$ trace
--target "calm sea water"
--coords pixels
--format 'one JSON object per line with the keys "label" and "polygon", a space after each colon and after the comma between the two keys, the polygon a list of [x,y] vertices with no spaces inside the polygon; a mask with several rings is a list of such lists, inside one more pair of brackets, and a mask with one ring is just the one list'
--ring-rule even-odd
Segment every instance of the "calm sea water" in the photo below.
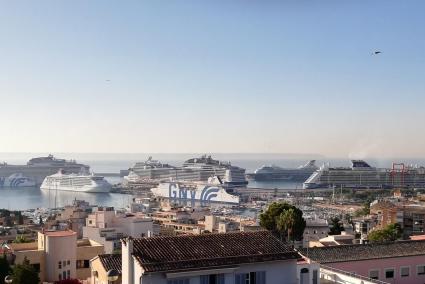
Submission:
{"label": "calm sea water", "polygon": [[[16,189],[0,188],[0,208],[19,209],[25,209],[45,207],[63,206],[69,204],[75,199],[82,199],[94,204],[106,206],[113,206],[119,208],[124,208],[131,202],[132,196],[121,194],[102,194],[67,192],[62,192],[58,191],[56,195],[52,193],[45,192],[37,188],[20,188]],[[94,172],[107,173],[119,172],[119,170],[126,169],[132,166],[135,162],[146,160],[148,156],[152,156],[162,162],[177,166],[182,164],[185,160],[194,157],[199,156],[199,154],[84,154],[54,153],[58,158],[75,159],[79,162],[90,165]],[[260,166],[273,164],[284,167],[296,167],[301,165],[312,159],[317,159],[317,166],[325,162],[330,162],[332,166],[350,166],[349,158],[345,159],[328,159],[319,155],[300,155],[268,154],[213,154],[212,157],[220,160],[229,161],[234,165],[246,168],[248,172],[252,172]],[[5,161],[10,164],[24,164],[32,157],[43,156],[48,153],[0,153],[0,162]],[[379,167],[391,167],[391,161],[403,162],[407,164],[412,164],[425,165],[425,159],[366,159],[371,165]],[[249,184],[250,187],[271,188],[301,188],[302,184],[283,182],[256,182],[254,181]],[[120,180],[116,178],[109,178],[110,182],[116,183]]]}

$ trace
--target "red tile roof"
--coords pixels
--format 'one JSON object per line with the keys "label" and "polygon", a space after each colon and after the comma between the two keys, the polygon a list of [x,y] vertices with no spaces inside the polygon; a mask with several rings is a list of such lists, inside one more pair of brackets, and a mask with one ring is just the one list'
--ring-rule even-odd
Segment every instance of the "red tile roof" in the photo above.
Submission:
{"label": "red tile roof", "polygon": [[300,256],[296,251],[276,238],[269,231],[260,231],[256,232],[245,232],[217,234],[188,235],[165,237],[158,237],[134,239],[134,249],[133,254],[142,267],[147,272],[194,270],[213,267],[232,266],[247,263],[274,261],[293,259],[297,260]]}
{"label": "red tile roof", "polygon": [[52,237],[62,237],[76,235],[77,233],[73,231],[69,230],[64,230],[66,231],[46,231],[43,233],[47,236]]}
{"label": "red tile roof", "polygon": [[122,272],[122,255],[120,254],[102,254],[104,255],[99,255],[99,258],[102,264],[106,271],[113,269],[118,271],[121,276]]}
{"label": "red tile roof", "polygon": [[311,259],[320,263],[324,264],[328,263],[345,262],[374,259],[391,258],[425,255],[425,241],[397,241],[399,242],[384,243],[349,245],[330,246],[324,247],[305,248],[300,250],[302,254]]}

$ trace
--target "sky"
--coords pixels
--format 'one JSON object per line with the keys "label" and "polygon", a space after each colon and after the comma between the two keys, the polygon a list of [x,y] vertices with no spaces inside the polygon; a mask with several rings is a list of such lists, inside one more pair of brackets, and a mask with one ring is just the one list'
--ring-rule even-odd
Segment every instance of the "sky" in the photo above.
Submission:
{"label": "sky", "polygon": [[[425,101],[425,1],[360,0],[352,1],[331,0],[263,1],[244,0],[118,1],[101,0],[41,1],[0,0],[0,84],[1,120],[0,152],[200,153],[205,152],[230,153],[314,153],[334,157],[364,158],[371,157],[425,157],[424,105]],[[373,55],[378,49],[382,54]]]}

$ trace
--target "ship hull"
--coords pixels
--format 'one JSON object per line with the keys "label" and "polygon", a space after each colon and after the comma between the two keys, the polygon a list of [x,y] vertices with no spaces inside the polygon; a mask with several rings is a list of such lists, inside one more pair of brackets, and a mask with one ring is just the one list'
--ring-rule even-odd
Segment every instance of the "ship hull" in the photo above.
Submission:
{"label": "ship hull", "polygon": [[90,186],[74,187],[54,186],[41,185],[40,189],[45,190],[52,190],[57,191],[55,190],[66,191],[76,192],[95,193],[108,193],[112,190],[110,186]]}
{"label": "ship hull", "polygon": [[220,203],[239,204],[239,197],[235,195],[229,194],[226,190],[221,187],[215,185],[201,184],[195,184],[197,185],[174,182],[168,183],[162,183],[157,187],[150,190],[157,197],[164,198],[177,201],[194,202],[209,203],[211,202]]}

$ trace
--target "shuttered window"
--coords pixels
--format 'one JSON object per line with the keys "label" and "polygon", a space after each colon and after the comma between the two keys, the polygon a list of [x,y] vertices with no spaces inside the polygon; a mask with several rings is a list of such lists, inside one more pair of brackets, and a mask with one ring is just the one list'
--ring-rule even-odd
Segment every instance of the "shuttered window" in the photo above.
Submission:
{"label": "shuttered window", "polygon": [[235,284],[266,284],[266,272],[264,271],[258,271],[256,272],[244,273],[235,275]]}

